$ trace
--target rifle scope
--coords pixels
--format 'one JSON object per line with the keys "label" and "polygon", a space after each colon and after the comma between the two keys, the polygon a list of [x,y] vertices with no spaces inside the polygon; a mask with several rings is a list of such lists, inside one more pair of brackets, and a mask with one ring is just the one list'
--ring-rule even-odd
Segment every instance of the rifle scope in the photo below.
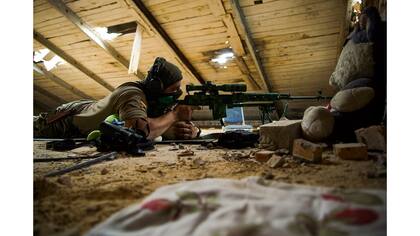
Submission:
{"label": "rifle scope", "polygon": [[208,82],[205,84],[201,85],[197,85],[189,84],[191,85],[186,85],[186,90],[187,92],[192,91],[196,91],[209,92],[209,93],[221,91],[226,92],[246,92],[247,88],[248,87],[244,84],[231,84],[217,85],[210,83],[212,82]]}

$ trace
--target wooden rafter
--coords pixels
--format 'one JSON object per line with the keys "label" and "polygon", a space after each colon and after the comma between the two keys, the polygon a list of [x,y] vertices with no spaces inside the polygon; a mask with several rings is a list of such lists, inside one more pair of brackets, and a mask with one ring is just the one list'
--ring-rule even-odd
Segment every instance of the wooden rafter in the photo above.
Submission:
{"label": "wooden rafter", "polygon": [[170,51],[175,57],[179,59],[181,63],[186,67],[187,71],[193,75],[200,83],[205,83],[204,79],[189,61],[175,43],[169,36],[164,29],[163,29],[155,18],[143,3],[142,1],[138,0],[128,0],[125,2],[130,2],[130,4],[126,4],[130,7],[132,7],[146,25],[155,32],[157,32],[156,36],[158,40],[162,41],[162,44],[169,47]]}
{"label": "wooden rafter", "polygon": [[55,102],[62,104],[66,103],[67,102],[63,99],[53,94],[41,87],[34,84],[34,90],[37,91],[42,94],[49,98]]}
{"label": "wooden rafter", "polygon": [[[128,69],[129,67],[129,61],[126,59],[116,50],[107,42],[101,38],[97,32],[88,24],[83,20],[74,12],[68,7],[65,4],[62,0],[48,0],[51,5],[53,6],[61,13],[71,22],[80,29],[84,34],[94,42],[103,49],[123,66]],[[135,74],[141,79],[144,79],[144,75],[139,71]]]}
{"label": "wooden rafter", "polygon": [[135,35],[132,48],[130,61],[129,70],[128,69],[129,74],[137,73],[140,60],[141,51],[142,37],[142,33],[143,31],[140,25],[138,23],[137,25]]}
{"label": "wooden rafter", "polygon": [[229,35],[229,42],[235,55],[235,61],[238,67],[243,75],[243,79],[247,82],[251,84],[257,90],[261,89],[260,85],[256,82],[251,73],[248,67],[244,61],[243,57],[246,53],[240,37],[236,26],[234,22],[231,14],[226,12],[225,8],[224,8],[222,0],[208,0],[209,7],[211,10],[213,15],[217,17],[221,17],[222,20],[227,28],[227,31]]}
{"label": "wooden rafter", "polygon": [[36,40],[51,51],[73,66],[78,69],[86,75],[94,80],[110,91],[113,91],[115,88],[111,85],[105,81],[93,72],[81,64],[76,60],[58,47],[39,33],[35,31],[33,33],[35,41]]}
{"label": "wooden rafter", "polygon": [[251,83],[253,87],[257,89],[261,89],[261,88],[257,82],[256,82],[251,73],[248,67],[241,56],[237,56],[236,58],[235,56],[235,61],[238,66],[238,67],[241,71],[244,76],[245,80],[246,79]]}
{"label": "wooden rafter", "polygon": [[33,64],[33,68],[36,72],[41,74],[45,76],[46,78],[51,80],[56,83],[72,92],[74,94],[80,97],[88,99],[93,99],[93,98],[71,85],[66,82],[52,73],[48,71],[44,68],[34,63]]}
{"label": "wooden rafter", "polygon": [[263,81],[264,85],[270,93],[273,89],[271,83],[264,69],[260,58],[256,49],[255,43],[254,42],[251,36],[251,33],[243,12],[241,8],[238,0],[230,0],[232,7],[233,12],[235,16],[238,20],[239,24],[242,29],[244,33],[245,41],[247,45],[248,49],[255,64],[258,72]]}

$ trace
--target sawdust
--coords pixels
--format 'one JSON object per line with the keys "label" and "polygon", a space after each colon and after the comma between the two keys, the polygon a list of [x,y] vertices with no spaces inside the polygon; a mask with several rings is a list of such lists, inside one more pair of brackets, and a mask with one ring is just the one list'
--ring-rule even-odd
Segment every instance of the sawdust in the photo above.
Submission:
{"label": "sawdust", "polygon": [[[233,150],[223,149],[209,149],[196,145],[184,145],[186,150],[194,151],[194,156],[177,156],[185,150],[176,150],[170,151],[172,145],[157,145],[155,150],[147,152],[146,157],[128,157],[120,154],[116,160],[95,165],[85,169],[72,172],[59,177],[44,178],[43,175],[50,171],[62,168],[77,163],[77,161],[45,162],[34,162],[34,235],[52,235],[56,233],[63,235],[80,235],[115,212],[131,204],[139,203],[146,196],[161,186],[186,181],[208,178],[225,178],[238,179],[250,176],[262,176],[267,179],[271,179],[291,183],[348,188],[386,188],[386,178],[368,178],[367,173],[376,167],[375,161],[349,161],[337,160],[331,157],[331,153],[326,153],[323,164],[302,163],[290,157],[286,157],[285,167],[271,168],[266,164],[259,163],[251,158],[252,154],[256,149]],[[45,150],[45,142],[34,142],[34,158],[50,158],[68,156],[72,152],[54,152]],[[79,150],[78,154],[84,154]],[[89,152],[95,152],[89,148]]]}

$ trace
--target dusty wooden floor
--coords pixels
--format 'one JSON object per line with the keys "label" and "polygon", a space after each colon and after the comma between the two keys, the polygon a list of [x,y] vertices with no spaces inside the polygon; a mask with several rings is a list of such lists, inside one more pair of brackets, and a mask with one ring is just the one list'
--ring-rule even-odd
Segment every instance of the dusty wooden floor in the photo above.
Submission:
{"label": "dusty wooden floor", "polygon": [[[251,148],[237,151],[225,149],[199,150],[203,148],[198,145],[183,145],[195,152],[193,156],[176,157],[182,150],[171,150],[171,145],[157,145],[155,150],[147,152],[146,157],[127,157],[122,154],[115,160],[96,165],[83,170],[72,172],[59,177],[42,178],[45,173],[76,163],[72,161],[42,163],[38,162],[34,163],[34,235],[52,235],[56,233],[63,235],[77,235],[81,234],[96,224],[104,220],[113,213],[129,205],[140,201],[146,196],[161,186],[186,181],[208,178],[227,178],[238,179],[249,176],[263,176],[267,178],[290,183],[349,188],[386,188],[386,178],[368,178],[368,172],[375,169],[378,164],[376,160],[362,161],[345,161],[335,159],[329,150],[324,153],[324,160],[322,164],[303,164],[291,158],[287,166],[273,169],[252,159],[247,157],[249,153],[256,150]],[[84,148],[73,150],[69,152],[55,152],[45,150],[45,142],[34,142],[34,158],[44,158],[63,157],[90,153],[95,150],[91,148]]]}

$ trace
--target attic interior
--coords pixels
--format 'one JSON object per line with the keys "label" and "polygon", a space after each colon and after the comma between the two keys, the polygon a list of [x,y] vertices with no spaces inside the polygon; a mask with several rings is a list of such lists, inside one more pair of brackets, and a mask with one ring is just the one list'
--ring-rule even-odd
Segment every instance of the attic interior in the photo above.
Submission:
{"label": "attic interior", "polygon": [[386,229],[386,0],[79,0],[34,0],[33,4],[34,208],[34,235],[327,235],[385,235]]}

